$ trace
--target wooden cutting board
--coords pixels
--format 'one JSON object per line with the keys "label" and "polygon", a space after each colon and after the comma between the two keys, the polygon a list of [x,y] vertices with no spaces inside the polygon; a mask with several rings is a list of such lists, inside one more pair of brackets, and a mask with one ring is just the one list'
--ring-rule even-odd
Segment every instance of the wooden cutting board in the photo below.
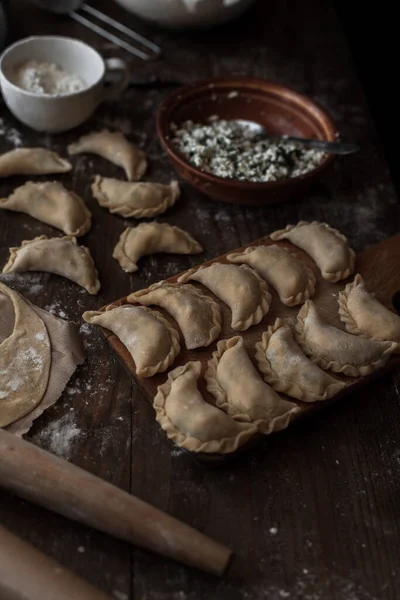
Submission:
{"label": "wooden cutting board", "polygon": [[[311,267],[317,277],[317,289],[313,298],[321,315],[332,325],[344,329],[338,314],[337,294],[359,272],[364,279],[368,290],[374,293],[379,301],[389,308],[400,310],[400,234],[372,247],[358,254],[354,274],[348,280],[334,284],[325,281],[321,276],[316,266],[307,254],[285,241],[277,243],[289,250]],[[204,288],[201,289],[213,296],[220,305],[222,313],[222,330],[218,339],[228,338],[242,334],[247,351],[256,366],[254,344],[261,339],[262,332],[270,325],[274,323],[277,317],[295,319],[300,306],[289,308],[282,304],[274,290],[270,288],[272,299],[270,310],[260,323],[243,332],[235,332],[230,327],[231,313],[228,307]],[[152,403],[158,386],[166,381],[169,370],[151,378],[142,379],[137,376],[133,359],[121,341],[110,330],[102,329],[106,339],[128,372],[141,389],[148,401]],[[352,378],[336,375],[349,385],[339,394],[330,400],[311,404],[296,402],[301,408],[292,422],[318,411],[376,377],[400,367],[400,354],[392,357],[384,368],[367,377]],[[204,373],[218,340],[208,347],[187,351],[181,336],[181,352],[169,371],[192,360],[201,361]],[[209,265],[214,262],[227,263],[226,257],[229,253],[242,251],[246,248],[261,245],[269,245],[275,243],[268,236],[202,264]],[[232,455],[213,455],[189,453],[198,460],[213,464],[225,461]],[[204,398],[211,403],[215,403],[213,397],[207,392],[204,380],[199,386]],[[154,308],[159,311],[179,330],[178,326],[168,314],[159,307]],[[112,307],[127,303],[126,297],[112,303]],[[176,282],[180,273],[166,280],[170,283]],[[262,436],[257,438],[241,448],[238,452],[251,445]],[[282,396],[294,402],[294,399]]]}

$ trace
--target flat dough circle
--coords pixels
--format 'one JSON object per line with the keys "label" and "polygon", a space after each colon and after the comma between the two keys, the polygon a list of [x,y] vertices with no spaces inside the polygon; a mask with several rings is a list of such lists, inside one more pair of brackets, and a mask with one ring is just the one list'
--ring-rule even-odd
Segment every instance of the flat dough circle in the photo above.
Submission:
{"label": "flat dough circle", "polygon": [[31,412],[41,401],[47,388],[51,363],[51,345],[47,330],[42,320],[19,295],[0,282],[0,293],[9,297],[14,306],[15,322],[12,334],[0,344],[0,427],[5,427]]}

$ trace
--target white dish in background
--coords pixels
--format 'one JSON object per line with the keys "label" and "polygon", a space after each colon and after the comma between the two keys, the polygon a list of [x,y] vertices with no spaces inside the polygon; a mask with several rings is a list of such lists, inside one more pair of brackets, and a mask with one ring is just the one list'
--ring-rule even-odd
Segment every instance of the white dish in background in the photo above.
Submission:
{"label": "white dish in background", "polygon": [[256,0],[116,0],[121,6],[143,18],[157,23],[164,26],[175,28],[186,28],[208,26],[216,25],[225,21],[236,17],[243,13]]}
{"label": "white dish in background", "polygon": [[[119,96],[128,85],[130,76],[127,64],[119,58],[103,59],[99,53],[90,46],[77,39],[60,36],[34,36],[17,42],[6,49],[0,58],[0,84],[5,103],[16,118],[33,129],[53,133],[57,133],[69,130],[79,125],[89,118],[100,103]],[[29,60],[55,63],[67,72],[76,74],[86,83],[85,88],[79,91],[61,95],[39,94],[18,87],[12,81],[16,69]],[[104,83],[107,71],[121,71],[121,78],[117,83],[106,89]]]}

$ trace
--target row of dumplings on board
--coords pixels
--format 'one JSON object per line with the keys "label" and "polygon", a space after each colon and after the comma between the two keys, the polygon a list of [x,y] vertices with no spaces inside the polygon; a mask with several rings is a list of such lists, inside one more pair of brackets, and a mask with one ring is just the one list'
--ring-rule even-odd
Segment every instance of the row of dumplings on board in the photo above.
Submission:
{"label": "row of dumplings on board", "polygon": [[[267,434],[284,429],[301,409],[292,399],[306,403],[328,400],[349,385],[327,371],[353,377],[365,376],[381,368],[393,353],[400,351],[400,317],[382,305],[367,291],[360,274],[338,294],[339,315],[347,331],[336,328],[324,321],[310,297],[314,294],[316,281],[312,270],[287,250],[277,245],[259,245],[227,256],[228,265],[217,262],[190,270],[179,277],[177,283],[160,282],[130,295],[127,300],[130,304],[117,307],[110,305],[106,311],[84,312],[84,321],[107,328],[120,339],[132,356],[138,377],[151,377],[170,368],[180,352],[179,333],[153,306],[160,306],[176,320],[188,350],[209,346],[221,333],[221,312],[217,301],[187,281],[199,282],[232,309],[232,330],[243,331],[260,322],[268,311],[271,299],[267,284],[275,288],[281,301],[288,306],[303,305],[298,313],[296,323],[279,319],[265,331],[253,349],[258,369],[254,366],[241,336],[219,341],[204,375],[208,390],[215,399],[215,406],[204,400],[198,385],[202,368],[200,362],[190,362],[169,372],[167,381],[159,387],[153,402],[158,422],[174,442],[190,451],[221,454],[233,452],[257,433]],[[326,280],[336,282],[346,278],[354,271],[355,255],[342,234],[325,224],[301,222],[269,236],[274,240],[286,239],[310,254]]]}
{"label": "row of dumplings on board", "polygon": [[[96,267],[88,249],[78,245],[76,238],[85,235],[91,228],[92,215],[81,198],[57,181],[36,182],[30,181],[16,189],[9,197],[0,199],[0,208],[25,213],[64,232],[67,237],[57,238],[39,237],[22,242],[20,247],[11,248],[9,261],[3,269],[4,273],[18,272],[34,270],[52,272],[70,279],[83,287],[91,294],[97,294],[100,287]],[[101,206],[126,218],[146,218],[158,216],[174,205],[180,195],[179,183],[173,180],[169,185],[138,181],[145,173],[147,166],[145,154],[128,141],[121,133],[104,130],[89,134],[68,147],[69,154],[94,153],[123,168],[129,181],[123,181],[96,175],[91,189],[94,196]],[[127,228],[122,234],[113,254],[125,271],[132,272],[138,269],[137,262],[141,256],[159,252],[167,252],[188,254],[202,252],[202,248],[190,234],[179,228],[163,223],[153,222]],[[42,175],[64,173],[72,170],[72,164],[54,152],[43,148],[19,148],[0,156],[0,178],[15,175]]]}

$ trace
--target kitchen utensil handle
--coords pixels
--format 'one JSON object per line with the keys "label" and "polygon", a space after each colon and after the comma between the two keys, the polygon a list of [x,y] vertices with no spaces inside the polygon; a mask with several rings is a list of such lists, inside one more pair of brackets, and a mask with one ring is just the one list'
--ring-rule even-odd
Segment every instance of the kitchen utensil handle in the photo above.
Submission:
{"label": "kitchen utensil handle", "polygon": [[21,598],[28,600],[111,600],[111,598],[71,572],[52,559],[22,540],[0,525],[0,599],[5,600],[15,600]]}
{"label": "kitchen utensil handle", "polygon": [[0,485],[19,496],[67,517],[93,527],[121,539],[186,564],[220,576],[224,573],[232,557],[232,552],[227,548],[187,525],[133,496],[74,465],[0,428]]}
{"label": "kitchen utensil handle", "polygon": [[106,87],[100,97],[99,103],[112,100],[119,98],[124,91],[128,88],[131,78],[130,70],[126,62],[119,58],[109,58],[105,60],[107,73],[117,74],[119,78],[111,83],[107,89]]}
{"label": "kitchen utensil handle", "polygon": [[[321,140],[309,139],[291,136],[284,136],[283,141],[289,142],[299,143],[305,147],[323,151],[331,154],[344,155],[351,154],[359,151],[360,149],[359,145],[354,143],[336,142],[330,142]],[[282,138],[279,139],[282,141]]]}

